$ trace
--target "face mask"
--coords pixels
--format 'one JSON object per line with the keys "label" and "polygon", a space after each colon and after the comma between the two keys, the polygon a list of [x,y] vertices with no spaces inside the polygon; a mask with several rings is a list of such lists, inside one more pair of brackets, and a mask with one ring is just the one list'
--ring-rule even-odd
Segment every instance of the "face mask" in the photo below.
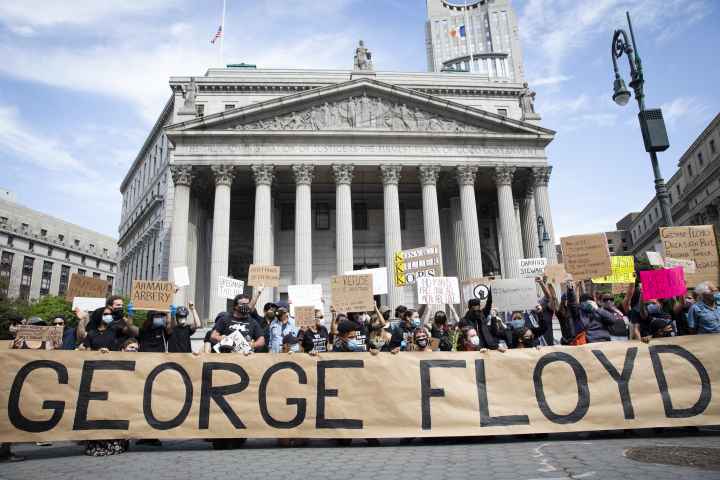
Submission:
{"label": "face mask", "polygon": [[187,318],[185,317],[177,317],[178,324],[183,325],[185,325],[187,321]]}
{"label": "face mask", "polygon": [[295,353],[300,351],[300,349],[299,344],[295,344],[290,346],[290,351]]}
{"label": "face mask", "polygon": [[413,327],[417,328],[421,326],[421,322],[420,318],[412,318],[412,323]]}
{"label": "face mask", "polygon": [[354,339],[349,339],[347,342],[347,346],[350,351],[355,352],[361,350],[361,345]]}
{"label": "face mask", "polygon": [[511,324],[513,328],[518,329],[523,327],[524,325],[524,319],[520,318],[518,319],[512,319]]}
{"label": "face mask", "polygon": [[111,324],[113,321],[115,316],[108,314],[102,316],[102,321],[107,325]]}
{"label": "face mask", "polygon": [[249,315],[250,311],[250,308],[248,304],[239,304],[235,309],[240,316],[245,316]]}
{"label": "face mask", "polygon": [[165,324],[165,319],[162,317],[154,317],[153,320],[153,327],[155,328],[159,328],[164,326]]}
{"label": "face mask", "polygon": [[265,313],[266,317],[266,318],[271,320],[275,318],[276,315],[274,310],[273,312],[272,310]]}
{"label": "face mask", "polygon": [[122,318],[123,314],[123,308],[121,307],[117,308],[114,308],[112,311],[112,317],[116,319],[118,319]]}
{"label": "face mask", "polygon": [[422,348],[426,348],[428,344],[428,340],[426,339],[418,339],[416,342],[419,347]]}
{"label": "face mask", "polygon": [[359,318],[360,321],[364,323],[366,323],[370,321],[370,316],[367,314],[361,314]]}
{"label": "face mask", "polygon": [[317,323],[321,326],[326,326],[326,320],[324,318],[320,318],[322,319],[319,319]]}
{"label": "face mask", "polygon": [[475,336],[470,338],[470,341],[472,345],[477,346],[479,345],[480,341],[478,336]]}
{"label": "face mask", "polygon": [[658,305],[653,303],[654,304],[648,304],[646,307],[648,314],[652,316],[657,315],[661,313],[660,308]]}

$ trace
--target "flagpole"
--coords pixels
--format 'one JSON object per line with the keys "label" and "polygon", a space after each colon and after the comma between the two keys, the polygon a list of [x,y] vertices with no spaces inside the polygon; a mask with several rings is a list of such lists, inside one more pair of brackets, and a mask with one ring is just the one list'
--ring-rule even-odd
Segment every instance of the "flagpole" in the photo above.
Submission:
{"label": "flagpole", "polygon": [[220,67],[224,69],[224,59],[223,55],[224,43],[225,33],[226,35],[225,26],[226,4],[226,0],[223,0],[223,4],[221,24],[220,48]]}
{"label": "flagpole", "polygon": [[470,41],[470,29],[467,4],[467,0],[465,0],[465,7],[464,11],[465,21],[465,29],[466,47],[469,54],[469,72],[473,74],[473,67],[474,63],[473,58],[474,54],[473,47]]}

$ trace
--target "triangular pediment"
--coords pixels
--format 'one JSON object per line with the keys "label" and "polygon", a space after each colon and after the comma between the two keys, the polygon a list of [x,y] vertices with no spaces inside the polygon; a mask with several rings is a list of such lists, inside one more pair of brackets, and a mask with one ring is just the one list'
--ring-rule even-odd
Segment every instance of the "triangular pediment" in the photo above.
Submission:
{"label": "triangular pediment", "polygon": [[169,134],[187,131],[309,132],[330,131],[342,132],[359,131],[400,134],[409,133],[532,135],[552,139],[553,131],[433,96],[366,78],[362,78],[226,111],[169,126],[167,130]]}

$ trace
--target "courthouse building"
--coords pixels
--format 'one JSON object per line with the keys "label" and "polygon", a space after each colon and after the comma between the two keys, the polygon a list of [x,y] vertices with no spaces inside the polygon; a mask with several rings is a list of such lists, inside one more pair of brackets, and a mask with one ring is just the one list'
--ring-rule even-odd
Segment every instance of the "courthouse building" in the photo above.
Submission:
{"label": "courthouse building", "polygon": [[0,297],[20,298],[25,300],[36,299],[46,295],[64,295],[68,287],[71,274],[77,273],[109,281],[111,292],[117,273],[117,245],[115,239],[61,220],[16,203],[12,192],[0,189]]}
{"label": "courthouse building", "polygon": [[[133,279],[172,279],[174,266],[188,266],[192,285],[178,292],[177,302],[194,301],[205,319],[225,308],[225,300],[212,295],[219,276],[226,275],[246,280],[250,263],[280,265],[281,288],[266,292],[259,303],[271,298],[286,299],[288,284],[323,284],[328,307],[331,303],[329,277],[355,269],[391,265],[396,250],[435,245],[441,248],[445,275],[466,279],[492,274],[510,278],[518,276],[518,259],[538,257],[541,250],[555,262],[553,226],[547,189],[551,171],[545,151],[555,132],[542,127],[533,106],[533,94],[524,84],[518,67],[512,77],[457,72],[407,73],[374,71],[368,51],[362,44],[356,49],[354,67],[345,71],[259,69],[243,65],[208,70],[203,77],[170,77],[172,95],[121,185],[123,204],[119,244],[121,251],[119,287],[129,293]],[[391,268],[389,294],[381,300],[391,306],[416,304],[414,287],[394,287]]]}

